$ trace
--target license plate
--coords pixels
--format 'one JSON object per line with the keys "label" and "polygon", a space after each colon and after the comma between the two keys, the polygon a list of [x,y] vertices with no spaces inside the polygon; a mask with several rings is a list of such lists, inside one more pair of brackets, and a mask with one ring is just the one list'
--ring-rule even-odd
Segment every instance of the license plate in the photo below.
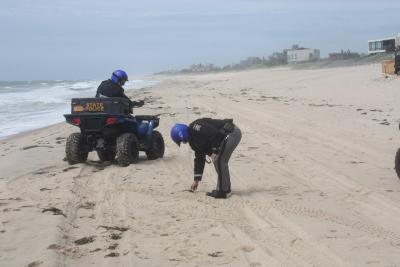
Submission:
{"label": "license plate", "polygon": [[86,111],[91,112],[104,112],[105,108],[104,107],[104,103],[94,102],[95,103],[90,102],[86,104]]}

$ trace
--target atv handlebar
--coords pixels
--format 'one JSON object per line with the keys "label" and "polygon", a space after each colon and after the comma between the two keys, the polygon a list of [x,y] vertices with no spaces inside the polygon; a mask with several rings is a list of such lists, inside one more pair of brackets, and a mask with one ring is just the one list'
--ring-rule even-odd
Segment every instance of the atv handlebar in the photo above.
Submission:
{"label": "atv handlebar", "polygon": [[133,114],[133,108],[136,107],[142,107],[144,105],[144,101],[142,100],[138,100],[140,101],[130,101],[130,114]]}

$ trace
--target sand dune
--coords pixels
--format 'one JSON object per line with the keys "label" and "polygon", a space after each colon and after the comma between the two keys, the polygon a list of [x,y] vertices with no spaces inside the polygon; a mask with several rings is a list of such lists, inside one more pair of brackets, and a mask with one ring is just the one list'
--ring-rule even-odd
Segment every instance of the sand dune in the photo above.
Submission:
{"label": "sand dune", "polygon": [[[136,92],[133,97],[146,99],[147,105],[137,110],[137,114],[160,114],[160,129],[166,140],[166,154],[162,160],[146,161],[144,154],[138,164],[123,168],[111,163],[100,163],[94,153],[87,163],[70,166],[63,161],[66,136],[77,129],[65,124],[55,125],[0,141],[0,266],[265,266],[397,266],[400,261],[400,183],[393,169],[395,152],[400,145],[398,126],[400,115],[400,79],[381,77],[379,64],[369,66],[316,70],[271,69],[215,74],[171,76],[157,76],[161,83],[155,87]],[[242,131],[243,139],[230,160],[233,194],[227,201],[207,198],[205,192],[212,190],[216,182],[216,175],[211,165],[206,167],[204,178],[197,193],[186,192],[192,181],[193,154],[186,145],[180,149],[169,140],[169,127],[176,122],[189,122],[199,117],[233,118]]]}

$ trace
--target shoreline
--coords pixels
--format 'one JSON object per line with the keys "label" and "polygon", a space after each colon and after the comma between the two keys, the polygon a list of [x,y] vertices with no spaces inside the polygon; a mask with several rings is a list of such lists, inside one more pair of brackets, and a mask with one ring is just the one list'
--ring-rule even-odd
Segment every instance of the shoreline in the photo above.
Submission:
{"label": "shoreline", "polygon": [[22,138],[30,135],[34,135],[39,133],[47,129],[50,129],[57,126],[58,125],[64,125],[62,124],[66,122],[61,122],[57,123],[54,123],[46,126],[28,130],[14,134],[9,135],[2,137],[0,137],[0,142],[5,141],[9,141],[15,139]]}
{"label": "shoreline", "polygon": [[[61,125],[66,122],[64,117],[63,121],[61,121],[56,123],[52,123],[48,125],[39,127],[37,128],[28,129],[24,131],[16,133],[9,135],[7,135],[0,137],[0,142],[8,139],[12,139],[22,137],[25,135],[29,135],[30,133],[34,133],[43,129],[49,128],[53,127],[57,125]],[[157,80],[153,81],[154,80],[148,80],[147,82],[151,82],[156,84],[151,84],[143,87],[137,88],[135,88],[125,89],[126,94],[131,95],[135,95],[135,91],[139,91],[157,87],[157,85],[161,82]],[[153,79],[153,77],[149,75],[148,79],[149,78]],[[141,81],[146,81],[144,80],[143,80]],[[70,101],[69,104],[70,106]]]}

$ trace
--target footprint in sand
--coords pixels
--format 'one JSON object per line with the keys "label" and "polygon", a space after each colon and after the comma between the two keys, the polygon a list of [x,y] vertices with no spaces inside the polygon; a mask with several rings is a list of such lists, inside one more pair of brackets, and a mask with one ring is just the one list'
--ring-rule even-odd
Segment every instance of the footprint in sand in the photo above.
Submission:
{"label": "footprint in sand", "polygon": [[37,267],[41,265],[42,265],[43,261],[35,261],[30,263],[26,266],[31,267]]}
{"label": "footprint in sand", "polygon": [[102,226],[98,226],[98,228],[103,228],[107,230],[107,231],[112,230],[123,232],[127,231],[128,229],[129,231],[129,227],[125,227],[113,226],[108,226],[100,225]]}
{"label": "footprint in sand", "polygon": [[93,209],[95,207],[95,203],[93,202],[86,202],[82,204],[78,207],[80,208],[87,209]]}
{"label": "footprint in sand", "polygon": [[366,162],[361,161],[351,161],[348,163],[355,164],[362,164]]}
{"label": "footprint in sand", "polygon": [[53,189],[47,188],[41,188],[40,191],[49,191],[59,188],[57,187]]}
{"label": "footprint in sand", "polygon": [[35,175],[41,175],[46,174],[49,172],[47,171],[43,170],[39,170],[32,173]]}
{"label": "footprint in sand", "polygon": [[54,250],[59,250],[63,248],[61,245],[56,244],[52,244],[48,246],[47,249]]}
{"label": "footprint in sand", "polygon": [[63,212],[63,211],[59,209],[54,207],[50,207],[50,208],[43,209],[42,212],[42,213],[51,212],[54,214],[52,215],[61,215],[65,217],[65,218],[67,217]]}
{"label": "footprint in sand", "polygon": [[242,246],[240,249],[243,251],[248,253],[253,251],[256,249],[254,247],[250,246]]}
{"label": "footprint in sand", "polygon": [[223,257],[223,252],[221,251],[215,251],[217,252],[208,253],[208,256],[213,257]]}
{"label": "footprint in sand", "polygon": [[80,167],[71,166],[69,167],[68,167],[62,170],[64,172],[66,172],[70,170],[79,168]]}
{"label": "footprint in sand", "polygon": [[116,243],[111,245],[107,248],[110,250],[115,250],[119,245],[120,244]]}
{"label": "footprint in sand", "polygon": [[118,240],[122,238],[122,233],[111,233],[109,236],[110,239],[113,240]]}
{"label": "footprint in sand", "polygon": [[77,245],[82,245],[94,242],[96,237],[97,236],[90,236],[88,237],[84,237],[76,240],[73,242]]}
{"label": "footprint in sand", "polygon": [[105,258],[110,257],[118,257],[121,255],[117,252],[112,252],[104,256]]}

